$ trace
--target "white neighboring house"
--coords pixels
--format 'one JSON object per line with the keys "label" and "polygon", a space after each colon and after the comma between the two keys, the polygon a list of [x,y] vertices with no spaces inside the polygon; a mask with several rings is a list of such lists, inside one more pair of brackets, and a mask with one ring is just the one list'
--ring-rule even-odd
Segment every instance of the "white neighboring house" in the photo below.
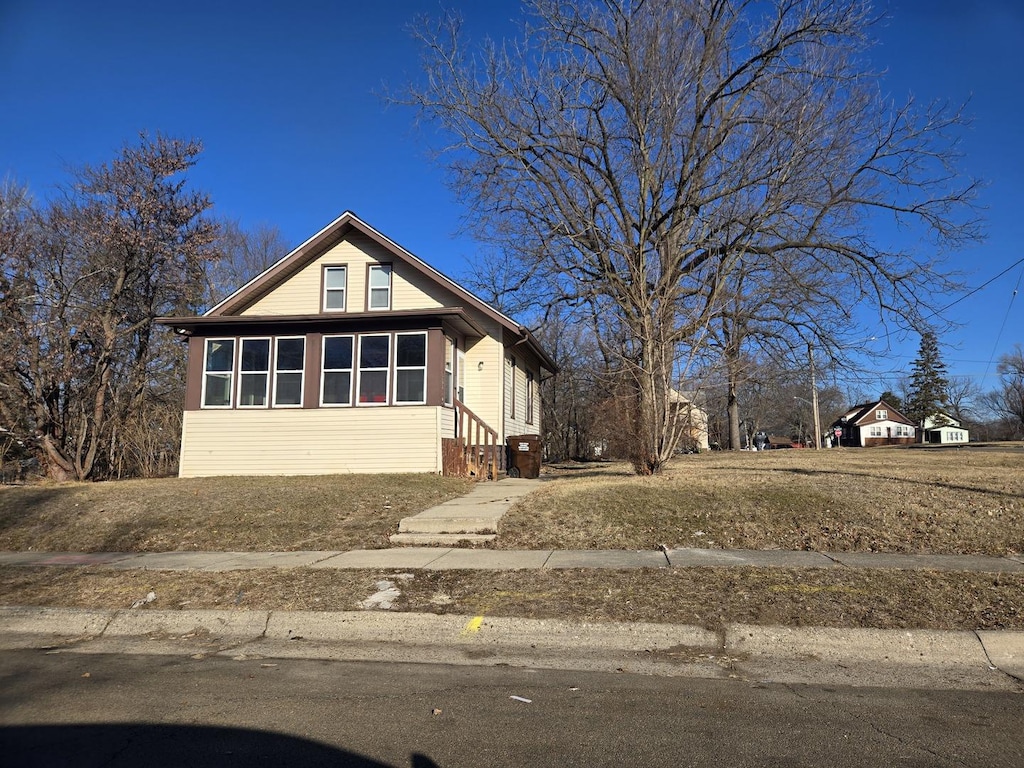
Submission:
{"label": "white neighboring house", "polygon": [[965,444],[969,442],[969,431],[963,426],[961,421],[943,411],[939,411],[924,420],[924,442],[932,444]]}

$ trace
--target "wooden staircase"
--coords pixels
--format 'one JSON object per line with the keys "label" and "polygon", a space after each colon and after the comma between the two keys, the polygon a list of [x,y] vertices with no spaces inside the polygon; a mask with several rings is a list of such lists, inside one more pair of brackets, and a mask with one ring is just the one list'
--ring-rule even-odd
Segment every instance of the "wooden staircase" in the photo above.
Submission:
{"label": "wooden staircase", "polygon": [[466,476],[478,479],[497,480],[505,469],[505,453],[504,446],[499,444],[497,431],[490,427],[459,400],[455,398],[455,437],[442,440],[442,457],[443,475],[448,476]]}

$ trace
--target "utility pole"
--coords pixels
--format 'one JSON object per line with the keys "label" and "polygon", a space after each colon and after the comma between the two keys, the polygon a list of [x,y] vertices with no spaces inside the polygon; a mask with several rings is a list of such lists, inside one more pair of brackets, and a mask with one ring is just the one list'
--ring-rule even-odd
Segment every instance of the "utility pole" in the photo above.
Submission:
{"label": "utility pole", "polygon": [[810,367],[810,379],[812,399],[812,409],[814,426],[815,444],[814,449],[821,449],[821,435],[819,411],[818,396],[816,384],[815,366],[812,346],[808,342],[808,351]]}

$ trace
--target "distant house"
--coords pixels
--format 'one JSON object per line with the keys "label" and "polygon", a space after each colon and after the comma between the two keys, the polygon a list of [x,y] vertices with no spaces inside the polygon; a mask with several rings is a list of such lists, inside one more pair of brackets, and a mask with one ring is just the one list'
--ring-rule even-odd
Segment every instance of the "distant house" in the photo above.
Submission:
{"label": "distant house", "polygon": [[677,408],[685,434],[680,447],[687,449],[692,448],[701,452],[709,450],[709,421],[707,412],[696,403],[694,395],[690,393],[684,393],[673,389],[669,393],[670,402]]}
{"label": "distant house", "polygon": [[184,477],[211,475],[280,475],[389,472],[423,472],[496,477],[503,466],[505,438],[522,434],[541,435],[539,382],[557,367],[529,330],[492,307],[347,211],[288,255],[201,316],[160,319],[188,339],[188,364],[179,474]]}
{"label": "distant house", "polygon": [[969,442],[969,431],[962,426],[962,422],[944,411],[939,411],[924,420],[924,442],[931,444],[964,444]]}
{"label": "distant house", "polygon": [[841,446],[854,447],[873,447],[887,445],[911,444],[915,442],[917,432],[915,424],[901,413],[883,400],[856,405],[849,410],[832,425],[833,430],[839,430]]}

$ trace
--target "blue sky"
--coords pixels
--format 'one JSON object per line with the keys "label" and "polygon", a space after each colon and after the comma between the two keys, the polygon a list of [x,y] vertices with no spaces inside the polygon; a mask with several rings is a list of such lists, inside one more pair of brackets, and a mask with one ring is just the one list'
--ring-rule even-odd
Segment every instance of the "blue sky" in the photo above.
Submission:
{"label": "blue sky", "polygon": [[[245,227],[263,223],[277,225],[291,244],[299,244],[347,208],[442,271],[458,278],[476,250],[473,241],[456,235],[462,211],[444,184],[444,171],[429,157],[429,128],[415,128],[412,110],[383,103],[385,84],[399,86],[419,74],[418,51],[406,29],[418,14],[438,12],[437,0],[258,3],[201,2],[153,3],[119,0],[0,0],[0,174],[28,184],[38,198],[46,198],[65,176],[65,166],[106,161],[141,130],[202,139],[205,149],[192,184],[212,195],[217,215],[239,219]],[[984,244],[950,255],[951,265],[964,270],[973,289],[1024,257],[1024,142],[1020,138],[1024,93],[1024,4],[1016,0],[893,0],[872,59],[888,72],[885,85],[895,98],[969,100],[974,124],[964,137],[964,169],[988,182],[981,196],[988,238]],[[1024,296],[1010,301],[1024,268],[1022,264],[956,305],[947,314],[963,327],[940,338],[951,374],[975,376],[987,389],[995,384],[995,358],[1024,342]],[[520,9],[517,0],[450,0],[464,15],[471,35],[509,35]],[[870,364],[882,389],[914,360],[919,340],[891,337],[875,345],[890,344],[886,362]],[[881,335],[879,328],[865,327],[864,336]]]}

